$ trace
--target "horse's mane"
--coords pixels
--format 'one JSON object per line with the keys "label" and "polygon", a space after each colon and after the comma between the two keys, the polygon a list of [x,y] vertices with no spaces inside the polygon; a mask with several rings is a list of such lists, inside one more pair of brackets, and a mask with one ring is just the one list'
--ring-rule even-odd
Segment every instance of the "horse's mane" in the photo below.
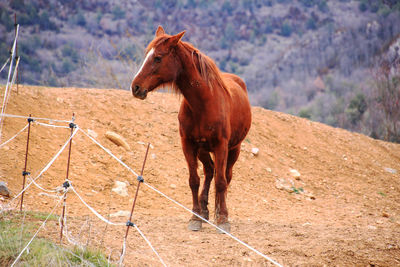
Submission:
{"label": "horse's mane", "polygon": [[[221,76],[221,72],[213,60],[196,48],[190,43],[180,41],[179,44],[191,54],[192,59],[192,63],[193,63],[203,79],[205,81],[212,91],[217,87],[221,88],[229,93],[229,92]],[[146,52],[147,53],[153,48],[160,44],[168,38],[168,36],[162,36],[154,39],[147,47]],[[171,83],[166,86],[171,88],[174,92],[179,91],[174,81]],[[197,56],[198,62],[198,67],[195,63],[194,56]]]}

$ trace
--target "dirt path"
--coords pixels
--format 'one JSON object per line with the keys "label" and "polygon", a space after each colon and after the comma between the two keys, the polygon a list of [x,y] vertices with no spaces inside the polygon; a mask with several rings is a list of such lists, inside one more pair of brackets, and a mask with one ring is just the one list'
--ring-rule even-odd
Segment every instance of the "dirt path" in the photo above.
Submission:
{"label": "dirt path", "polygon": [[[252,128],[242,147],[242,152],[234,170],[233,180],[228,192],[228,204],[233,234],[285,266],[400,266],[400,145],[374,140],[368,137],[285,114],[254,107]],[[13,92],[6,113],[61,119],[69,119],[76,112],[76,122],[82,129],[94,131],[99,141],[139,173],[148,141],[152,144],[144,175],[147,182],[186,206],[191,208],[191,195],[188,183],[188,172],[180,146],[177,119],[180,97],[168,94],[153,93],[144,101],[134,100],[128,91],[88,89],[31,87],[23,86],[18,96]],[[168,266],[270,266],[266,260],[207,225],[199,232],[187,231],[188,213],[143,185],[140,192],[133,220],[152,243]],[[136,178],[82,134],[78,132],[73,142],[70,178],[76,189],[88,203],[104,216],[121,211],[129,211],[136,186]],[[107,226],[91,214],[73,193],[69,193],[67,203],[69,230],[79,243],[101,248],[114,259],[118,259],[125,227]],[[32,125],[28,170],[35,176],[47,163],[69,136],[69,129],[55,128]],[[15,195],[21,189],[26,132],[0,150],[0,180],[5,181]],[[131,228],[125,262],[127,266],[157,266],[159,262],[142,238]],[[65,178],[67,154],[65,150],[51,168],[38,181],[45,188],[53,188],[62,184]],[[50,211],[54,206],[55,200],[42,194],[38,189],[32,187],[25,196],[25,210]],[[6,118],[3,129],[4,142],[26,124],[26,120]],[[115,131],[126,139],[132,150],[127,151],[105,138],[105,131]],[[111,191],[116,180],[128,183],[129,197],[123,197]],[[45,234],[57,240],[59,227],[53,222],[48,225]],[[112,221],[125,222],[127,217],[111,217]],[[213,217],[214,200],[211,192],[210,209]],[[260,150],[255,157],[251,151],[254,147]],[[294,172],[293,168],[301,175],[296,180]]]}

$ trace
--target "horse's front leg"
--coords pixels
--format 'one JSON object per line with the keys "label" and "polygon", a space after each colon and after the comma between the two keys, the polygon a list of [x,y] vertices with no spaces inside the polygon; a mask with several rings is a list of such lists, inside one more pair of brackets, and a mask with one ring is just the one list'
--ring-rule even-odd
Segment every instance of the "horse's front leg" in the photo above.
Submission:
{"label": "horse's front leg", "polygon": [[216,191],[215,200],[215,212],[216,222],[217,226],[226,231],[226,232],[230,232],[230,224],[228,220],[228,211],[226,203],[226,199],[228,184],[226,177],[226,172],[228,152],[228,144],[227,140],[222,140],[216,148],[214,152],[215,154],[215,171],[216,169],[215,184]]}
{"label": "horse's front leg", "polygon": [[[181,138],[182,146],[185,158],[187,162],[189,170],[189,183],[192,193],[193,206],[192,211],[200,215],[199,195],[200,177],[198,176],[197,169],[198,165],[197,158],[198,149],[195,144],[186,138]],[[202,221],[197,216],[193,215],[189,222],[188,228],[193,231],[197,231],[201,229],[202,225]]]}
{"label": "horse's front leg", "polygon": [[209,152],[200,149],[198,157],[200,161],[201,161],[203,165],[203,169],[205,177],[203,188],[201,193],[200,196],[201,216],[208,220],[209,218],[208,201],[210,185],[213,178],[214,172],[214,163],[210,156]]}

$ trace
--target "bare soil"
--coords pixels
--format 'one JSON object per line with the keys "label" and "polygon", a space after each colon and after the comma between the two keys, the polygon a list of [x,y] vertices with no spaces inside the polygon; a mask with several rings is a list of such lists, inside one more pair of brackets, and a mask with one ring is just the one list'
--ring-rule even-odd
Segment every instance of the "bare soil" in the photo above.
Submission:
{"label": "bare soil", "polygon": [[[228,202],[232,234],[285,266],[400,266],[400,145],[372,139],[366,136],[281,113],[253,107],[253,124],[234,169],[233,179],[228,191]],[[97,140],[136,171],[140,172],[147,141],[152,144],[144,172],[145,181],[191,209],[191,194],[188,184],[188,171],[181,149],[177,119],[180,97],[166,93],[153,93],[144,101],[134,99],[129,91],[69,88],[53,88],[20,86],[18,95],[13,89],[6,113],[69,120],[75,111],[77,125],[86,131],[91,130],[98,134]],[[142,184],[132,220],[148,238],[168,266],[271,266],[269,262],[225,235],[217,234],[213,227],[203,224],[203,229],[197,233],[187,230],[189,213]],[[84,200],[102,215],[115,222],[127,222],[127,216],[115,217],[107,216],[120,211],[130,211],[137,183],[135,177],[79,131],[73,140],[69,178]],[[99,248],[113,260],[118,261],[126,226],[108,226],[92,214],[72,191],[67,196],[68,230],[73,238],[81,244]],[[27,170],[35,177],[65,142],[70,134],[70,129],[44,127],[33,123],[31,135]],[[14,195],[21,191],[26,142],[26,131],[0,150],[0,181],[5,181]],[[125,266],[156,266],[161,263],[135,229],[130,228]],[[62,184],[66,176],[67,154],[66,149],[37,183],[51,190]],[[47,212],[55,206],[56,200],[32,186],[25,194],[24,209]],[[26,120],[8,118],[4,121],[2,142],[11,137],[26,124]],[[127,150],[114,144],[104,136],[107,131],[113,131],[125,138],[131,149]],[[57,221],[50,221],[41,235],[58,241],[59,229]],[[116,181],[128,182],[129,197],[121,196],[112,191]],[[211,191],[210,208],[213,217],[214,199]],[[293,177],[292,168],[300,172],[300,177]],[[252,153],[253,147],[259,149],[257,156]],[[61,205],[56,212],[61,215]],[[70,244],[63,238],[65,245]]]}

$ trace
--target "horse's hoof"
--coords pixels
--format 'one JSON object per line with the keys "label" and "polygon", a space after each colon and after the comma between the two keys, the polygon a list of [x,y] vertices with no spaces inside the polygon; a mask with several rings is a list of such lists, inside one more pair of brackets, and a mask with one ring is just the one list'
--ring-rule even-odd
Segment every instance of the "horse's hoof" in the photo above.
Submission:
{"label": "horse's hoof", "polygon": [[[230,233],[231,226],[229,222],[224,222],[226,223],[219,224],[217,225],[220,229],[217,229],[217,232],[221,234],[225,234],[225,232]],[[225,231],[226,232],[221,231],[220,228],[221,229]]]}
{"label": "horse's hoof", "polygon": [[204,219],[209,220],[209,211],[203,211],[202,210],[201,215]]}
{"label": "horse's hoof", "polygon": [[202,221],[198,220],[190,220],[189,222],[188,229],[192,231],[197,231],[201,230],[202,226]]}

